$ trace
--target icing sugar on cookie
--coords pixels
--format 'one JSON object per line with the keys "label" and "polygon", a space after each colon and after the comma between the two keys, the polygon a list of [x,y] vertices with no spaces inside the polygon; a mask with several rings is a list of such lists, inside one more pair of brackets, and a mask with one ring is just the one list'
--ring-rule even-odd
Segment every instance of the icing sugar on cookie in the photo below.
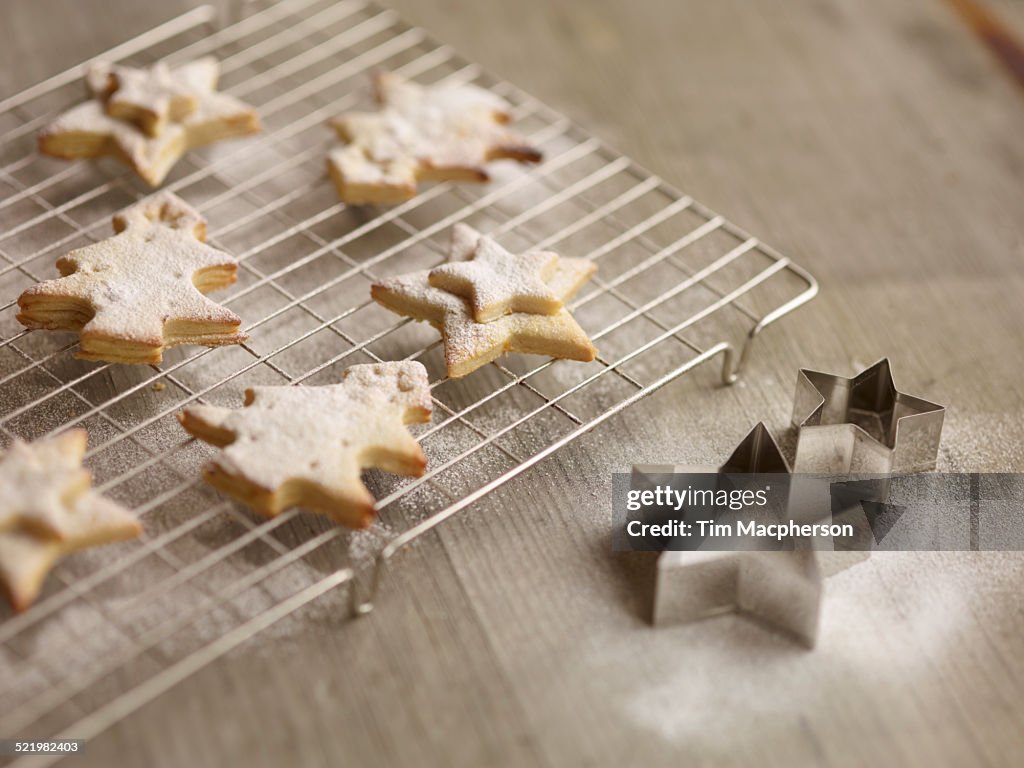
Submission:
{"label": "icing sugar on cookie", "polygon": [[326,386],[284,386],[256,387],[246,391],[245,407],[238,409],[199,405],[184,409],[178,419],[189,434],[223,449],[207,466],[203,474],[210,484],[247,504],[265,516],[273,516],[290,507],[300,506],[321,512],[337,522],[355,528],[369,527],[375,516],[375,500],[359,478],[363,468],[374,467],[400,475],[421,476],[426,469],[426,457],[405,425],[430,422],[432,402],[426,369],[419,363],[411,361],[356,365],[345,370],[340,383]]}
{"label": "icing sugar on cookie", "polygon": [[[552,252],[531,252],[519,255],[512,255],[491,238],[479,236],[472,260],[449,262],[432,269],[429,274],[430,285],[468,299],[473,309],[474,320],[481,323],[488,322],[511,312],[551,315],[557,313],[563,306],[562,302],[547,283],[557,269],[559,256]],[[456,229],[471,230],[467,225],[457,224]]]}
{"label": "icing sugar on cookie", "polygon": [[0,583],[16,611],[23,611],[34,602],[48,573],[59,558],[76,550],[138,536],[142,530],[137,518],[128,510],[92,490],[90,474],[81,466],[87,440],[85,430],[72,430],[56,437],[46,438],[27,444],[17,440],[5,451],[0,451]]}
{"label": "icing sugar on cookie", "polygon": [[[371,297],[383,306],[401,315],[431,323],[442,335],[447,372],[451,378],[463,377],[508,352],[519,352],[587,362],[595,359],[597,351],[584,330],[563,306],[596,271],[596,265],[586,259],[557,257],[556,267],[546,283],[551,295],[559,302],[560,308],[552,314],[534,314],[523,312],[504,314],[489,322],[476,321],[471,303],[458,295],[431,284],[432,271],[425,270],[384,280],[371,285]],[[464,224],[453,229],[449,264],[459,264],[479,253],[480,245],[494,242]]]}
{"label": "icing sugar on cookie", "polygon": [[185,343],[213,346],[241,343],[247,337],[240,330],[240,317],[203,295],[234,283],[238,264],[232,256],[205,244],[206,224],[200,213],[170,192],[162,192],[141,201],[113,217],[116,236],[69,253],[56,262],[63,277],[34,285],[20,295],[18,320],[28,328],[79,331],[80,339],[79,359],[126,363],[160,363],[163,349]]}
{"label": "icing sugar on cookie", "polygon": [[543,159],[541,153],[524,138],[504,128],[511,118],[509,105],[494,94],[473,85],[421,86],[390,73],[378,73],[375,77],[376,96],[381,108],[378,112],[350,112],[333,119],[330,123],[346,146],[330,152],[327,168],[342,200],[351,204],[402,202],[414,196],[419,180],[488,181],[486,163],[505,158],[533,164]]}
{"label": "icing sugar on cookie", "polygon": [[260,131],[259,119],[253,108],[235,97],[215,91],[219,75],[219,63],[209,56],[172,69],[160,62],[149,69],[138,69],[101,62],[90,64],[85,80],[92,98],[60,115],[40,132],[39,149],[45,154],[66,159],[112,156],[127,164],[150,186],[158,186],[176,162],[188,149]]}
{"label": "icing sugar on cookie", "polygon": [[[181,122],[195,111],[197,103],[196,93],[183,78],[174,75],[165,63],[161,62],[146,70],[115,66],[93,65],[90,82],[101,82],[104,87],[100,90],[106,97],[105,111],[109,116],[135,123],[147,136],[154,137],[160,135],[168,120]],[[102,83],[102,70],[106,70],[106,82]]]}

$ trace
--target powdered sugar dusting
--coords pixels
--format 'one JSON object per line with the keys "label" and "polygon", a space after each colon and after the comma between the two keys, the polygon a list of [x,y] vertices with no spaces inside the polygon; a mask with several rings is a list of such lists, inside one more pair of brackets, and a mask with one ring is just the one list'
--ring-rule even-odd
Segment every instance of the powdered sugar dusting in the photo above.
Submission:
{"label": "powdered sugar dusting", "polygon": [[[403,315],[430,322],[442,333],[449,376],[463,376],[508,351],[540,352],[570,359],[591,360],[596,352],[586,334],[565,308],[552,315],[539,315],[515,312],[486,323],[476,322],[470,304],[464,299],[430,284],[430,270],[425,270],[375,283],[372,289],[373,298],[384,306]],[[547,286],[560,301],[568,300],[595,271],[595,264],[585,259],[560,258]],[[453,238],[453,255],[459,255],[459,249],[465,245],[465,229]]]}
{"label": "powdered sugar dusting", "polygon": [[[259,130],[259,121],[252,107],[231,96],[214,91],[220,68],[215,59],[206,57],[158,75],[152,70],[139,70],[103,63],[94,63],[86,73],[86,84],[93,98],[59,116],[40,132],[40,148],[45,153],[70,159],[112,155],[126,161],[149,185],[158,186],[174,164],[187,149],[228,137],[244,135]],[[119,85],[122,81],[128,88],[126,100],[152,108],[163,117],[149,127],[149,133],[134,122],[108,115],[108,103],[120,94]],[[178,113],[180,120],[174,120],[168,92],[190,95],[189,109]],[[154,85],[151,94],[147,98],[146,84]]]}
{"label": "powdered sugar dusting", "polygon": [[[989,632],[975,620],[978,602],[1000,605],[1013,600],[1009,587],[990,578],[1006,566],[1005,555],[998,553],[877,553],[868,563],[830,578],[819,641],[813,654],[798,650],[788,642],[737,615],[661,630],[645,648],[645,677],[657,669],[658,684],[638,687],[634,676],[626,696],[612,698],[622,715],[639,729],[668,744],[704,754],[734,754],[738,744],[756,745],[794,725],[792,713],[826,711],[838,701],[880,701],[896,687],[930,686],[938,669],[963,652],[967,635]],[[622,657],[623,647],[606,645],[590,653],[589,664],[594,675],[610,674],[604,665]],[[991,630],[998,636],[1021,622],[1007,613]],[[893,676],[893,658],[899,658],[900,674]],[[679,648],[686,648],[685,662],[679,663]],[[635,643],[635,633],[630,633],[621,642]],[[785,697],[785,707],[779,708],[780,695]]]}
{"label": "powdered sugar dusting", "polygon": [[330,153],[329,160],[344,183],[395,186],[414,190],[418,175],[449,170],[476,171],[485,179],[484,166],[492,156],[501,154],[503,147],[525,148],[527,141],[502,127],[509,118],[508,106],[502,99],[483,89],[470,85],[424,87],[404,80],[397,75],[384,73],[377,78],[378,96],[384,108],[375,113],[352,112],[334,119],[331,123],[348,146]]}
{"label": "powdered sugar dusting", "polygon": [[[201,242],[195,235],[204,223],[197,211],[169,192],[149,197],[114,218],[125,229],[116,236],[69,253],[57,263],[65,277],[31,286],[19,299],[19,320],[29,327],[73,330],[80,327],[84,348],[88,346],[85,336],[145,344],[158,349],[165,345],[165,325],[177,320],[208,324],[211,337],[215,332],[235,342],[245,339],[238,331],[240,317],[204,296],[192,280],[204,270],[229,270],[232,276],[237,262],[232,257]],[[75,313],[83,301],[91,309],[92,317],[82,324]]]}
{"label": "powdered sugar dusting", "polygon": [[[249,391],[246,408],[234,409],[203,405],[186,408],[184,425],[202,439],[211,431],[233,434],[233,438],[213,460],[213,465],[228,475],[245,479],[250,486],[274,492],[290,481],[303,480],[333,495],[332,504],[358,506],[369,496],[359,476],[365,466],[426,465],[422,451],[405,426],[406,421],[428,421],[432,406],[426,370],[420,363],[407,361],[359,365],[348,368],[340,384],[315,387],[256,387]],[[312,507],[322,494],[317,493],[305,502]]]}
{"label": "powdered sugar dusting", "polygon": [[553,276],[558,264],[558,255],[552,252],[541,251],[515,255],[508,252],[491,238],[482,235],[478,240],[472,260],[452,261],[430,270],[429,281],[432,285],[469,300],[476,322],[488,322],[511,312],[520,312],[549,315],[557,312],[562,306],[562,301],[546,282]]}

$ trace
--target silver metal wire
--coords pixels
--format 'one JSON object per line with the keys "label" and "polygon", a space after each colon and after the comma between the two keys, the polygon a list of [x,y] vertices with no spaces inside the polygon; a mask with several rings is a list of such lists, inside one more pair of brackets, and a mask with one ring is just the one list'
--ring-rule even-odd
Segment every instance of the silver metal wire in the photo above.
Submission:
{"label": "silver metal wire", "polygon": [[[69,249],[108,237],[110,213],[149,193],[128,171],[111,162],[65,164],[36,154],[33,136],[53,115],[81,100],[80,67],[0,101],[0,426],[4,443],[16,436],[31,439],[78,425],[91,432],[87,460],[99,489],[135,508],[148,530],[139,540],[76,554],[58,565],[35,606],[0,620],[0,733],[89,739],[264,630],[325,602],[367,612],[389,563],[400,551],[581,435],[706,362],[720,357],[724,383],[739,377],[757,334],[816,295],[818,285],[806,271],[507,83],[496,81],[428,35],[364,0],[281,0],[222,27],[209,6],[193,10],[107,52],[103,58],[141,64],[213,54],[222,62],[222,89],[256,104],[267,129],[256,137],[190,153],[164,185],[201,209],[210,221],[210,241],[240,258],[240,282],[217,299],[242,314],[251,339],[238,348],[172,350],[161,365],[130,367],[76,362],[73,336],[25,332],[14,319],[17,297],[27,284],[53,276],[53,262]],[[417,434],[431,463],[425,476],[409,481],[369,472],[368,481],[380,500],[381,524],[370,533],[351,533],[294,509],[267,521],[211,491],[198,477],[210,450],[182,433],[174,415],[192,401],[239,405],[242,390],[255,383],[327,383],[350,363],[401,358],[421,360],[431,373],[436,417]],[[368,299],[369,281],[445,261],[450,226],[464,220],[515,248],[542,247],[595,260],[600,273],[570,306],[602,352],[591,365],[513,356],[459,381],[447,380],[435,332],[385,312]],[[338,201],[322,167],[333,138],[323,121],[366,100],[366,73],[380,66],[426,82],[474,82],[509,99],[520,129],[545,150],[545,161],[534,169],[500,164],[495,180],[485,186],[435,184],[404,204],[385,209],[353,210]]]}

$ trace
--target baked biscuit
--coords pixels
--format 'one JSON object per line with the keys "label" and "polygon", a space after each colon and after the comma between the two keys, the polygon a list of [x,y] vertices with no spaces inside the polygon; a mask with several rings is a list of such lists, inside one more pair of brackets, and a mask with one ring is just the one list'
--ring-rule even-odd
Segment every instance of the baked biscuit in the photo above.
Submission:
{"label": "baked biscuit", "polygon": [[137,536],[141,533],[141,525],[132,513],[92,490],[89,473],[80,466],[88,438],[83,430],[73,430],[56,437],[42,439],[30,444],[16,440],[6,451],[0,452],[0,582],[15,611],[23,611],[34,601],[47,574],[59,558],[76,550]]}
{"label": "baked biscuit", "polygon": [[[472,307],[474,319],[480,323],[489,322],[512,312],[549,315],[557,313],[564,305],[546,282],[556,273],[559,257],[554,252],[533,252],[517,255],[509,253],[490,237],[478,237],[473,258],[469,260],[449,262],[432,269],[429,274],[429,281],[431,285],[467,299]],[[455,227],[464,231],[473,229],[463,224],[459,224]]]}
{"label": "baked biscuit", "polygon": [[[551,315],[515,312],[486,323],[476,322],[471,306],[465,299],[430,284],[430,271],[425,270],[377,282],[371,286],[371,297],[383,306],[401,315],[429,322],[442,334],[448,376],[455,378],[463,377],[508,352],[528,353],[588,362],[596,358],[597,351],[584,330],[564,307]],[[547,283],[553,295],[561,302],[569,300],[596,270],[596,265],[587,259],[559,258],[554,272]],[[468,226],[454,230],[450,258],[452,262],[472,257],[481,239],[486,240]]]}
{"label": "baked biscuit", "polygon": [[62,277],[35,285],[20,294],[18,320],[27,328],[78,331],[81,339],[77,358],[122,363],[160,363],[165,348],[187,343],[214,346],[242,343],[247,336],[240,331],[240,317],[202,294],[230,285],[236,280],[237,262],[229,255],[205,244],[206,224],[200,213],[176,196],[166,191],[144,199],[113,217],[115,236],[69,253],[56,262]]}
{"label": "baked biscuit", "polygon": [[[259,119],[253,108],[230,95],[215,92],[220,66],[214,58],[206,57],[170,70],[167,75],[174,87],[171,93],[187,92],[191,97],[172,96],[164,89],[147,95],[140,92],[144,84],[153,81],[152,71],[139,70],[102,63],[93,63],[87,72],[86,83],[92,98],[60,115],[39,133],[39,150],[45,154],[66,159],[75,159],[111,156],[128,165],[150,186],[159,186],[175,163],[188,149],[260,131]],[[129,115],[135,120],[121,119],[114,115]],[[121,83],[127,84],[127,91],[122,94]]]}
{"label": "baked biscuit", "polygon": [[350,112],[333,119],[330,123],[346,146],[331,152],[328,158],[328,170],[342,200],[349,204],[396,203],[412,198],[416,192],[418,180],[488,182],[487,162],[504,158],[530,163],[540,162],[543,155],[524,138],[504,128],[511,118],[508,104],[494,94],[472,85],[421,86],[390,73],[378,73],[375,77],[376,98],[382,109],[376,112]]}
{"label": "baked biscuit", "polygon": [[375,518],[375,500],[359,478],[363,468],[374,467],[400,475],[421,476],[426,469],[426,458],[405,424],[429,422],[433,410],[426,369],[419,363],[411,361],[356,365],[345,370],[340,383],[326,386],[285,386],[257,387],[246,391],[244,408],[234,409],[203,405],[188,407],[178,417],[186,432],[223,450],[205,467],[204,476],[210,484],[270,518],[291,507],[302,506],[324,514],[339,523],[354,528],[367,528]]}
{"label": "baked biscuit", "polygon": [[98,86],[95,96],[102,94],[106,97],[105,112],[112,117],[135,123],[148,137],[160,136],[169,119],[179,123],[195,111],[197,104],[197,96],[185,81],[174,75],[166,63],[160,62],[148,69],[139,69],[101,64],[92,66],[88,81]]}

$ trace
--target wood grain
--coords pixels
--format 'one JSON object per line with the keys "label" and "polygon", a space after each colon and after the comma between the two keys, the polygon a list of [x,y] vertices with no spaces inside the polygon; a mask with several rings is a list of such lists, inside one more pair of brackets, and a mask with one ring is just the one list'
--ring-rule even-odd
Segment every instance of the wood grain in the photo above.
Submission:
{"label": "wood grain", "polygon": [[[518,480],[400,558],[372,615],[347,622],[343,590],[209,667],[89,744],[81,765],[551,765],[1019,765],[1024,756],[1024,607],[1024,558],[1016,554],[909,554],[878,558],[830,580],[819,648],[809,654],[739,618],[655,631],[648,623],[651,559],[610,553],[609,474],[637,462],[715,461],[760,418],[783,430],[799,365],[846,373],[888,354],[901,388],[949,405],[941,469],[1024,471],[1024,97],[944,1],[791,0],[784,10],[744,0],[596,0],[592,2],[396,0],[391,4],[481,64],[571,115],[599,135],[810,268],[823,283],[820,298],[765,336],[742,383],[726,390],[707,369],[659,393]],[[181,0],[145,4],[119,0],[53,0],[5,8],[9,41],[1,50],[0,93],[6,94],[74,63],[191,5]]]}

